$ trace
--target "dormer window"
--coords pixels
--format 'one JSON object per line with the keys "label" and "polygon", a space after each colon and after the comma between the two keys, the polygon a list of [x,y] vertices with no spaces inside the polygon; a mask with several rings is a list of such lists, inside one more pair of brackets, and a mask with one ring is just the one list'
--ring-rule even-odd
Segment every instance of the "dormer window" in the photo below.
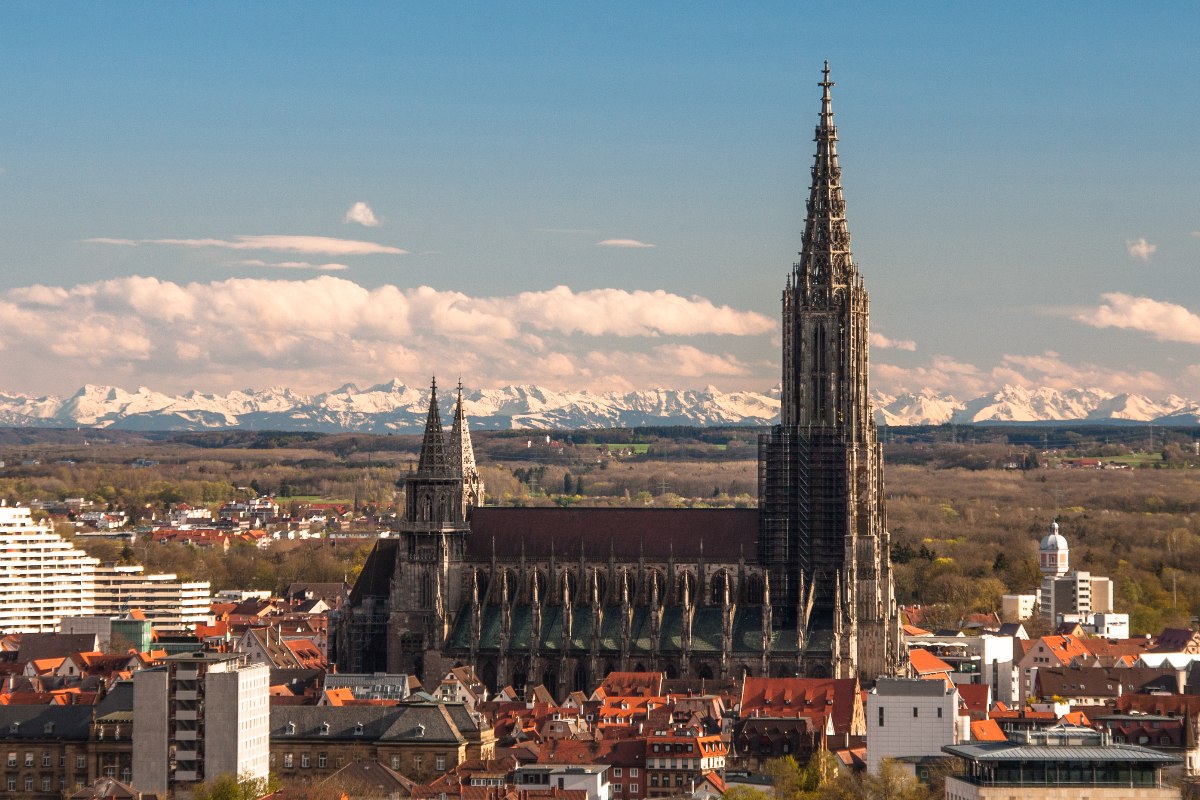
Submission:
{"label": "dormer window", "polygon": [[296,724],[290,720],[286,725],[286,735],[296,735]]}
{"label": "dormer window", "polygon": [[53,732],[54,724],[53,722],[47,722],[44,726],[44,734],[50,734]]}
{"label": "dormer window", "polygon": [[320,735],[325,736],[329,735],[330,731],[330,724],[327,722],[322,722],[320,728]]}
{"label": "dormer window", "polygon": [[362,736],[364,733],[364,725],[360,722],[355,723],[354,734],[356,736]]}
{"label": "dormer window", "polygon": [[20,723],[18,722],[13,722],[10,726],[10,733],[15,734],[19,733]]}
{"label": "dormer window", "polygon": [[416,727],[416,735],[419,737],[423,737],[425,734],[425,726],[422,724],[418,724]]}

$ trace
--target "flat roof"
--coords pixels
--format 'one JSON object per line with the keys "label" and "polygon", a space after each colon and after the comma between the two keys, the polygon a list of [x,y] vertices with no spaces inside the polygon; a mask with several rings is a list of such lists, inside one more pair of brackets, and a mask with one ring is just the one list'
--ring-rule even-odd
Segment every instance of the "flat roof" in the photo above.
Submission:
{"label": "flat roof", "polygon": [[1182,759],[1157,751],[1135,745],[1115,744],[1101,746],[1093,745],[1033,745],[1010,742],[984,742],[975,744],[945,745],[942,752],[979,762],[1036,761],[1045,762],[1083,761],[1132,762],[1165,764],[1182,763]]}

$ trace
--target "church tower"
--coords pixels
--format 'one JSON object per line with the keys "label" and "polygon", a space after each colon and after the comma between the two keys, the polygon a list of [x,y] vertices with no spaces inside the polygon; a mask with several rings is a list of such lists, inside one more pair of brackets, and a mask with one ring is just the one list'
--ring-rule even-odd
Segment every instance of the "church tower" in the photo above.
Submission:
{"label": "church tower", "polygon": [[476,468],[459,386],[453,425],[448,443],[441,422],[435,379],[433,383],[417,467],[404,478],[405,509],[397,531],[399,539],[390,590],[387,657],[388,671],[424,676],[425,670],[440,671],[441,665],[425,663],[443,648],[454,614],[462,603],[461,568],[470,531],[468,517],[470,508],[482,502],[484,486]]}
{"label": "church tower", "polygon": [[900,659],[899,618],[893,595],[884,504],[882,456],[868,392],[868,294],[851,256],[831,99],[828,63],[821,86],[821,107],[815,133],[816,149],[799,261],[794,264],[783,291],[783,364],[781,423],[760,438],[759,478],[760,512],[759,560],[768,568],[780,624],[794,630],[801,647],[800,669],[809,676],[862,677],[865,681],[895,671]]}

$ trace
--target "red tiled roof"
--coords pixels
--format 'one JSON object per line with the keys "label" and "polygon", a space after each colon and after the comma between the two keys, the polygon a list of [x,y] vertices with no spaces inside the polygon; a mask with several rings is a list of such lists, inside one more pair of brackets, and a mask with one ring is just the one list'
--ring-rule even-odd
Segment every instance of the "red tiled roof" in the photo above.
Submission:
{"label": "red tiled roof", "polygon": [[908,654],[910,663],[915,673],[919,676],[951,672],[953,668],[945,662],[925,649],[919,648],[910,649]]}
{"label": "red tiled roof", "polygon": [[835,734],[850,733],[857,702],[861,704],[858,681],[854,678],[840,679],[778,678],[747,677],[744,682],[739,715],[744,719],[751,716],[796,717],[804,716],[817,718],[822,722],[832,714]]}
{"label": "red tiled roof", "polygon": [[970,727],[971,739],[974,741],[989,741],[1002,742],[1007,740],[1007,738],[995,720],[991,719],[971,722]]}

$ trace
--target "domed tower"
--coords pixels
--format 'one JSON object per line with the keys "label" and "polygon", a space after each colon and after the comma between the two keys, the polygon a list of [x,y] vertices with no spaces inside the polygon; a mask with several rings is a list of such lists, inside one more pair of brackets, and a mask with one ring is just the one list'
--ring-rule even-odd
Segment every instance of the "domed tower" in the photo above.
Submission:
{"label": "domed tower", "polygon": [[1041,540],[1039,548],[1039,563],[1042,574],[1047,577],[1061,577],[1067,574],[1069,570],[1069,549],[1066,539],[1060,534],[1058,522],[1054,521],[1050,525],[1047,535]]}

